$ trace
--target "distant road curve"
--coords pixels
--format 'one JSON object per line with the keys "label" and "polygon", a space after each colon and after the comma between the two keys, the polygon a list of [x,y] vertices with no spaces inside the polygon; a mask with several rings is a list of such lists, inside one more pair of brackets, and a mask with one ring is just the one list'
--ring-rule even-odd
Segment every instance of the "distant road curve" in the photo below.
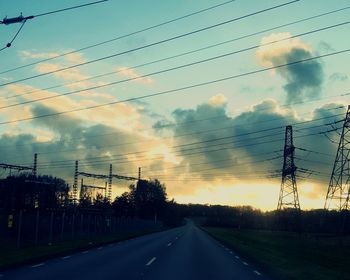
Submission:
{"label": "distant road curve", "polygon": [[114,279],[181,280],[206,280],[259,279],[264,280],[269,279],[249,263],[233,252],[223,246],[189,221],[185,226],[136,238],[130,240],[108,245],[69,255],[28,266],[24,266],[14,270],[5,271],[0,275],[0,279],[57,280],[82,279],[87,280]]}

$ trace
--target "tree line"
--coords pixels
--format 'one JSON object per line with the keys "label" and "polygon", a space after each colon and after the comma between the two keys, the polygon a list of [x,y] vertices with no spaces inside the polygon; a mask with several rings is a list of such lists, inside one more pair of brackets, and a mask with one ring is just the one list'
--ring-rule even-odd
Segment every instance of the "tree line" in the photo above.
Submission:
{"label": "tree line", "polygon": [[158,180],[140,180],[129,186],[128,190],[111,201],[101,194],[97,194],[94,198],[89,192],[82,196],[78,204],[74,206],[69,186],[63,179],[50,176],[34,176],[30,174],[21,174],[16,176],[10,176],[0,181],[0,211],[10,212],[20,209],[41,209],[45,210],[60,209],[67,209],[83,211],[95,211],[104,212],[116,217],[131,218],[137,218],[160,221],[169,226],[182,225],[185,217],[195,217],[202,225],[207,226],[225,227],[239,229],[272,230],[313,232],[337,234],[340,229],[345,233],[350,233],[349,221],[350,216],[348,211],[328,211],[323,209],[304,211],[287,210],[283,211],[269,211],[265,212],[248,206],[235,207],[216,205],[186,204],[180,204],[168,199],[165,185]]}

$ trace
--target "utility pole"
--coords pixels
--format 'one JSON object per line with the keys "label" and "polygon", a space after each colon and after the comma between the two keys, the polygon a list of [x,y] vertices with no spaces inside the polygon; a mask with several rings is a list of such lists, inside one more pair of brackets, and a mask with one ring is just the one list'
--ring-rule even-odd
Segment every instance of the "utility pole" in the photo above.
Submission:
{"label": "utility pole", "polygon": [[293,133],[292,126],[286,126],[285,134],[284,155],[281,186],[278,203],[277,210],[282,210],[288,208],[297,209],[299,212],[300,208],[295,173],[297,169],[294,163],[294,156],[295,148],[293,144]]}
{"label": "utility pole", "polygon": [[112,196],[112,164],[110,164],[109,169],[108,184],[108,201],[111,202]]}
{"label": "utility pole", "polygon": [[75,161],[75,170],[74,175],[73,192],[73,204],[76,205],[77,203],[77,197],[78,181],[78,161]]}
{"label": "utility pole", "polygon": [[328,189],[325,203],[324,208],[327,209],[335,209],[340,211],[349,209],[350,182],[350,165],[349,161],[350,147],[350,104],[347,109],[346,115],[343,126],[342,133],[340,138],[337,152]]}
{"label": "utility pole", "polygon": [[37,175],[37,156],[38,156],[36,152],[34,155],[33,171],[33,176],[36,177]]}
{"label": "utility pole", "polygon": [[142,173],[141,168],[140,166],[138,169],[138,181],[142,180],[141,179],[141,171]]}

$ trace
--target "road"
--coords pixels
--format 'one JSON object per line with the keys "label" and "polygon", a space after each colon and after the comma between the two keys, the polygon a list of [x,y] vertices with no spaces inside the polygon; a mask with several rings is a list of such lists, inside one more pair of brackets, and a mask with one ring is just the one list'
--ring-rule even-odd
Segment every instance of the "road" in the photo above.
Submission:
{"label": "road", "polygon": [[250,279],[259,279],[264,280],[268,278],[255,268],[250,263],[219,243],[189,221],[185,226],[136,238],[129,240],[49,260],[44,262],[18,268],[14,270],[7,271],[0,273],[0,279],[18,279],[39,280],[44,279],[55,280],[82,279],[86,280],[91,279],[150,279],[155,280],[160,279],[175,280],[199,279],[203,280]]}

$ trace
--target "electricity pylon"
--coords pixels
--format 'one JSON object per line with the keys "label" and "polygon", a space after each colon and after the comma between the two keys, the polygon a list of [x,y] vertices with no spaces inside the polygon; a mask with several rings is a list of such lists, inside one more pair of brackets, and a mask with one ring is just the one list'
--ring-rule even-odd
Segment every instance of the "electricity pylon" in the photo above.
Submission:
{"label": "electricity pylon", "polygon": [[324,209],[349,210],[350,178],[350,166],[349,159],[350,149],[350,106],[349,104],[346,114],[336,156],[334,163],[333,169],[328,189]]}
{"label": "electricity pylon", "polygon": [[297,187],[295,173],[296,169],[297,169],[294,163],[294,154],[295,148],[293,144],[293,135],[292,126],[286,126],[285,134],[284,155],[281,186],[277,209],[278,210],[289,208],[300,210],[299,198],[298,197]]}

